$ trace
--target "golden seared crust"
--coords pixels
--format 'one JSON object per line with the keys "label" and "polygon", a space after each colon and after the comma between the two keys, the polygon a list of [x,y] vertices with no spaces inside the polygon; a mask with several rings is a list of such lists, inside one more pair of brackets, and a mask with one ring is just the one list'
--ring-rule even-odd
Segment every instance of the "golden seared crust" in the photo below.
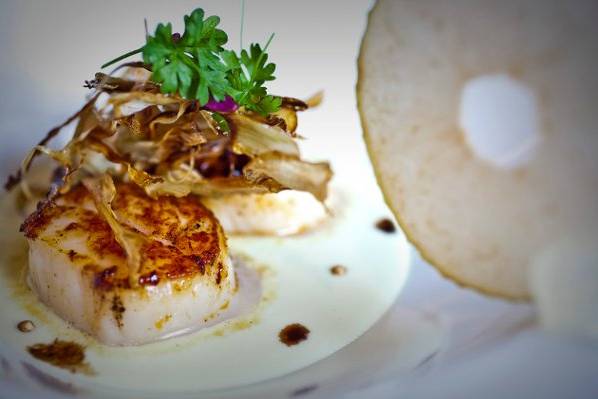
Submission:
{"label": "golden seared crust", "polygon": [[[139,284],[143,286],[158,284],[162,281],[188,279],[200,275],[208,275],[218,284],[227,276],[223,263],[227,255],[225,237],[219,224],[211,212],[200,203],[197,197],[191,195],[184,198],[166,197],[151,199],[136,185],[119,182],[116,186],[117,194],[111,205],[120,223],[127,229],[141,233],[144,238],[139,244],[141,258]],[[74,266],[81,267],[84,272],[93,274],[94,286],[99,289],[129,288],[126,253],[116,240],[110,226],[95,210],[91,196],[85,187],[81,185],[51,202],[45,203],[35,212],[26,219],[20,229],[29,240],[41,240],[68,256]],[[85,243],[85,250],[66,249],[65,242],[77,237]]]}
{"label": "golden seared crust", "polygon": [[24,233],[25,237],[29,239],[36,239],[39,235],[48,225],[62,210],[52,202],[39,203],[37,210],[28,216],[20,227],[20,231]]}

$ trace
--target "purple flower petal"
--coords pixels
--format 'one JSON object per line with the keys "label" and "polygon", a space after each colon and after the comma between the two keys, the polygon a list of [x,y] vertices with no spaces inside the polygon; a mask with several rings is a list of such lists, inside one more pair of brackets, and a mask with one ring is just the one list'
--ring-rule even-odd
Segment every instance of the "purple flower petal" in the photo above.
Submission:
{"label": "purple flower petal", "polygon": [[229,96],[225,96],[224,100],[220,102],[216,101],[212,98],[205,104],[204,108],[212,111],[228,113],[229,112],[234,112],[238,107],[234,100]]}

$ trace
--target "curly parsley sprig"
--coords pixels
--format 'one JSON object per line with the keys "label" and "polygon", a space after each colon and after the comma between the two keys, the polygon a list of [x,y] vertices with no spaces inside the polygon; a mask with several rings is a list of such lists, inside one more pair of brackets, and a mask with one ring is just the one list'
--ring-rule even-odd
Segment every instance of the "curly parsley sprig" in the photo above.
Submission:
{"label": "curly parsley sprig", "polygon": [[233,98],[237,104],[241,104],[250,109],[261,114],[266,114],[274,112],[280,108],[282,99],[271,95],[267,95],[267,89],[263,86],[266,81],[274,80],[275,63],[266,63],[268,58],[266,51],[274,35],[272,34],[263,49],[257,44],[251,44],[249,52],[242,50],[239,57],[233,50],[226,50],[221,53],[221,58],[226,65],[227,75],[227,79],[229,86],[226,93]]}
{"label": "curly parsley sprig", "polygon": [[267,63],[268,56],[266,51],[274,35],[272,34],[263,49],[259,44],[251,44],[249,50],[241,50],[239,55],[232,50],[226,50],[222,47],[229,40],[225,32],[217,28],[221,18],[215,16],[205,17],[204,11],[199,8],[184,17],[185,31],[183,35],[172,34],[172,24],[158,24],[153,36],[148,35],[144,46],[114,59],[102,65],[102,69],[135,54],[141,53],[144,62],[152,67],[151,80],[160,84],[162,93],[177,93],[186,99],[197,99],[202,107],[211,100],[223,101],[226,95],[230,96],[236,104],[263,115],[275,112],[280,108],[281,98],[266,94],[265,82],[274,80],[275,63]]}

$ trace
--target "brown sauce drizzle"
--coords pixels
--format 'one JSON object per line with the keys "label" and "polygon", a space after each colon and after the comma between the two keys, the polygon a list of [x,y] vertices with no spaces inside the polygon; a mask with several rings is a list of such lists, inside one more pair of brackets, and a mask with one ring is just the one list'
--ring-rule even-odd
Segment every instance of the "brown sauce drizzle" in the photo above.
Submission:
{"label": "brown sauce drizzle", "polygon": [[78,343],[55,339],[52,343],[48,344],[40,343],[27,347],[28,352],[37,359],[58,367],[68,370],[73,373],[79,372],[90,375],[94,373],[89,364],[85,362],[85,349]]}
{"label": "brown sauce drizzle", "polygon": [[386,233],[392,233],[396,232],[396,228],[395,225],[392,220],[391,220],[387,218],[382,218],[375,224],[376,228]]}
{"label": "brown sauce drizzle", "polygon": [[345,266],[339,265],[335,265],[330,268],[330,273],[335,276],[341,276],[346,274],[347,273],[347,269]]}
{"label": "brown sauce drizzle", "polygon": [[310,332],[311,331],[301,324],[297,323],[293,323],[283,328],[279,333],[279,340],[287,346],[291,346],[296,345],[303,341],[307,339]]}
{"label": "brown sauce drizzle", "polygon": [[23,320],[17,324],[17,328],[20,332],[27,333],[28,333],[34,330],[35,328],[35,324],[30,320]]}
{"label": "brown sauce drizzle", "polygon": [[122,328],[124,324],[123,323],[123,316],[126,309],[119,295],[114,295],[112,299],[112,303],[111,310],[113,314],[113,316],[119,328]]}

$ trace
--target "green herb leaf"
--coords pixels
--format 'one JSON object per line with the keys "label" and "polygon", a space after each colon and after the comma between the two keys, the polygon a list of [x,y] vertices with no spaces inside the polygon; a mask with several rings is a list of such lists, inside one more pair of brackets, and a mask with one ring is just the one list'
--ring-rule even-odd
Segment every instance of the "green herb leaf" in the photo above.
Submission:
{"label": "green herb leaf", "polygon": [[205,17],[204,11],[199,8],[184,17],[185,31],[181,38],[173,36],[171,23],[158,25],[153,36],[148,36],[144,47],[125,54],[103,65],[105,67],[141,51],[144,62],[152,67],[152,81],[160,84],[160,88],[163,93],[177,93],[185,98],[198,100],[202,107],[212,98],[217,101],[223,101],[226,95],[231,96],[238,105],[263,115],[277,111],[281,104],[281,99],[267,94],[264,82],[274,80],[275,63],[267,63],[268,58],[266,50],[274,35],[271,35],[263,50],[259,44],[252,44],[248,50],[242,50],[239,57],[233,50],[224,50],[222,46],[227,42],[228,38],[225,32],[217,28],[221,18],[215,16]]}
{"label": "green herb leaf", "polygon": [[267,115],[275,112],[279,110],[282,103],[282,98],[280,97],[270,95],[262,96],[259,100],[253,101],[250,109],[263,115]]}
{"label": "green herb leaf", "polygon": [[[235,52],[231,50],[222,52],[221,57],[227,68],[227,78],[229,85],[227,92],[235,101],[238,104],[252,111],[265,115],[277,111],[280,107],[282,101],[280,98],[268,95],[264,83],[275,79],[273,74],[275,70],[275,64],[267,62],[268,57],[264,49],[263,51],[259,44],[251,44],[249,52],[242,50],[239,57]],[[272,35],[268,42],[272,39]]]}
{"label": "green herb leaf", "polygon": [[224,68],[218,56],[219,52],[223,50],[221,46],[227,42],[227,36],[222,30],[216,29],[220,19],[214,16],[204,19],[204,13],[202,9],[197,9],[185,17],[185,33],[178,41],[173,39],[172,28],[171,24],[159,24],[153,36],[148,36],[146,44],[143,48],[142,53],[144,62],[152,65],[152,80],[161,84],[161,92],[166,93],[177,93],[186,98],[198,99],[201,105],[205,105],[209,100],[210,96],[217,100],[223,99],[226,86]]}
{"label": "green herb leaf", "polygon": [[229,125],[227,121],[221,114],[217,112],[213,112],[211,117],[215,120],[218,125],[219,129],[225,134],[229,134],[230,133],[230,129]]}

